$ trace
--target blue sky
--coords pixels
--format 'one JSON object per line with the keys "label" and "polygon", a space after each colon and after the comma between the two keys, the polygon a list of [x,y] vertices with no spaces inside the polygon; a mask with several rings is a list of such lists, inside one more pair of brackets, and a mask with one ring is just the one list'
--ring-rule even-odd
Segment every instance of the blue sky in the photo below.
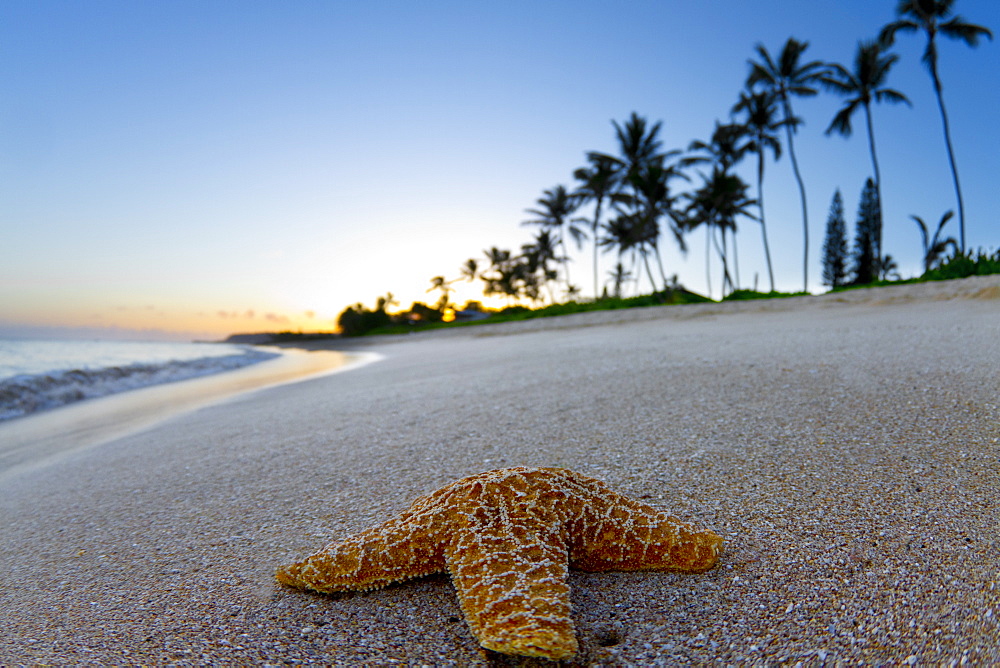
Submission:
{"label": "blue sky", "polygon": [[[328,329],[344,306],[391,292],[404,304],[436,297],[425,292],[433,276],[458,277],[460,264],[491,246],[517,249],[532,236],[520,223],[545,188],[566,184],[589,150],[615,151],[612,122],[635,112],[663,123],[664,146],[683,148],[727,118],[746,77],[756,42],[777,53],[788,36],[809,41],[808,58],[850,64],[857,40],[874,36],[894,15],[894,0],[635,2],[60,2],[7,0],[0,9],[0,335],[51,333],[180,338],[269,329]],[[878,105],[873,116],[883,180],[885,250],[896,258],[904,276],[919,272],[921,246],[911,213],[933,222],[955,205],[938,113],[926,70],[920,65],[923,37],[901,35],[889,83],[909,96],[914,107]],[[966,203],[969,246],[998,247],[1000,196],[994,182],[1000,163],[996,110],[1000,107],[1000,44],[986,41],[976,49],[944,40],[940,64]],[[808,195],[810,222],[810,288],[820,292],[820,247],[832,193],[840,187],[852,228],[860,190],[871,169],[861,116],[851,140],[822,133],[842,101],[826,93],[794,104],[805,123],[795,141]],[[787,156],[766,166],[766,210],[779,290],[802,287],[802,233],[797,192]],[[693,290],[706,292],[703,235],[694,234],[686,257],[665,240],[667,271]],[[739,237],[741,283],[767,288],[758,225],[747,220]],[[1000,31],[1000,2],[957,0],[956,10],[969,20]],[[571,264],[572,279],[591,293],[588,249]],[[460,299],[480,297],[480,287],[458,284]],[[602,257],[601,278],[616,260],[611,253]],[[753,183],[753,162],[739,169]]]}

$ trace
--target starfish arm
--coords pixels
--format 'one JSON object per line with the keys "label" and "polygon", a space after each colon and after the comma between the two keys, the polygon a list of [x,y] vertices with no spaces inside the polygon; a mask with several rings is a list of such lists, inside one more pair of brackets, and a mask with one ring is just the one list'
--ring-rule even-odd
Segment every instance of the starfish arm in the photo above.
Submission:
{"label": "starfish arm", "polygon": [[515,509],[491,504],[478,509],[449,548],[446,560],[465,618],[477,640],[485,648],[502,653],[558,659],[573,655],[578,648],[573,625],[568,582],[568,554],[559,526]]}
{"label": "starfish arm", "polygon": [[434,512],[419,512],[418,502],[406,513],[385,523],[339,542],[330,544],[321,551],[299,562],[281,567],[276,574],[278,581],[289,586],[326,593],[380,588],[395,582],[443,571],[445,567],[443,550],[436,525]]}
{"label": "starfish arm", "polygon": [[709,570],[716,565],[723,539],[710,530],[697,530],[694,526],[628,497],[615,493],[598,481],[590,480],[595,489],[581,515],[571,526],[570,564],[573,568],[593,572],[611,570],[625,571],[646,570],[666,570],[698,573]]}

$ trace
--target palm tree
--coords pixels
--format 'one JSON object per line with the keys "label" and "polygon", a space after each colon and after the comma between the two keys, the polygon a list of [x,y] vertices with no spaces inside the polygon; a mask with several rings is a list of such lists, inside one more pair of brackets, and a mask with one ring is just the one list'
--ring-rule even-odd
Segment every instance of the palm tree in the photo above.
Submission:
{"label": "palm tree", "polygon": [[[706,225],[706,229],[715,246],[723,265],[723,284],[722,293],[724,297],[728,288],[735,288],[735,284],[729,273],[725,233],[728,229],[735,233],[737,216],[743,216],[753,219],[753,215],[749,210],[757,205],[755,200],[747,198],[746,191],[749,187],[739,176],[727,173],[716,165],[710,177],[703,176],[703,186],[689,195],[688,224],[690,230],[700,224]],[[722,245],[712,233],[715,229],[721,233]]]}
{"label": "palm tree", "polygon": [[574,177],[581,183],[574,194],[582,202],[594,202],[594,211],[593,220],[579,222],[590,222],[593,244],[593,262],[594,298],[598,299],[598,233],[601,223],[602,208],[606,200],[610,199],[617,188],[619,175],[615,159],[592,151],[587,157],[592,166],[578,168],[574,173]]}
{"label": "palm tree", "polygon": [[570,286],[569,269],[568,265],[569,259],[566,250],[564,228],[572,235],[579,245],[580,241],[585,237],[585,232],[575,225],[576,221],[569,218],[579,205],[579,199],[567,192],[566,188],[560,184],[552,189],[544,191],[543,196],[535,201],[540,208],[534,209],[527,209],[526,212],[537,217],[524,221],[522,225],[539,225],[548,230],[554,230],[557,234],[555,242],[561,244],[563,249],[563,262],[566,268],[565,275],[566,285]]}
{"label": "palm tree", "polygon": [[950,245],[956,253],[959,247],[956,241],[952,236],[941,240],[940,235],[945,225],[954,215],[954,210],[949,210],[941,218],[933,237],[929,236],[928,227],[922,218],[915,215],[910,216],[918,225],[922,236],[924,269],[925,273],[930,271],[932,267],[940,258]]}
{"label": "palm tree", "polygon": [[751,70],[746,83],[751,88],[758,85],[773,93],[782,106],[789,154],[800,195],[803,219],[804,263],[804,291],[808,290],[809,231],[806,192],[794,151],[793,136],[800,121],[793,114],[791,103],[792,96],[807,97],[816,95],[818,91],[813,84],[825,73],[826,67],[822,62],[816,61],[800,64],[800,57],[808,46],[808,42],[801,42],[791,37],[786,42],[776,63],[763,45],[757,44],[756,49],[761,62],[748,61]]}
{"label": "palm tree", "polygon": [[[625,254],[630,254],[632,268],[636,268],[637,262],[636,256],[639,244],[639,231],[637,226],[627,214],[621,214],[605,222],[602,227],[604,233],[599,240],[599,245],[606,250],[616,249],[618,256],[618,264],[621,265],[621,259]],[[632,273],[628,270],[627,274],[632,278]]]}
{"label": "palm tree", "polygon": [[960,238],[960,251],[965,253],[965,220],[964,207],[947,115],[942,94],[942,87],[938,72],[936,35],[940,33],[949,38],[962,40],[971,47],[976,47],[981,36],[992,39],[992,33],[989,29],[979,25],[968,23],[960,16],[952,14],[954,0],[899,0],[896,11],[898,19],[886,25],[880,32],[879,41],[891,46],[898,31],[911,32],[922,30],[927,34],[927,44],[922,59],[930,73],[942,120],[946,146],[953,178],[959,212]]}
{"label": "palm tree", "polygon": [[478,262],[475,258],[470,258],[462,265],[461,269],[462,277],[469,282],[473,282],[478,277],[479,267]]}
{"label": "palm tree", "polygon": [[443,276],[436,276],[431,279],[431,287],[425,292],[429,293],[435,290],[439,290],[441,295],[436,306],[437,310],[442,312],[449,306],[450,298],[450,293],[455,290],[450,286],[451,281],[446,281]]}
{"label": "palm tree", "polygon": [[728,124],[722,124],[717,121],[710,141],[695,140],[690,143],[687,151],[700,153],[700,155],[689,156],[681,161],[681,165],[688,165],[709,162],[717,164],[726,173],[745,157],[746,153],[751,150],[751,144],[746,140],[748,132],[744,125],[734,123]]}
{"label": "palm tree", "polygon": [[740,94],[740,99],[734,107],[733,112],[745,112],[746,117],[743,123],[750,137],[748,149],[756,153],[758,158],[757,171],[757,199],[763,243],[768,270],[771,293],[775,290],[773,270],[767,237],[762,186],[764,175],[765,153],[768,149],[773,152],[775,162],[780,158],[781,144],[775,130],[787,124],[787,120],[776,119],[776,97],[770,92],[759,92],[745,91]]}
{"label": "palm tree", "polygon": [[479,278],[485,282],[483,291],[486,296],[498,294],[513,298],[518,295],[514,287],[513,274],[511,270],[512,259],[510,250],[498,248],[494,246],[484,252],[489,262],[489,269],[479,272]]}
{"label": "palm tree", "polygon": [[622,296],[622,285],[633,277],[631,273],[625,269],[620,260],[616,265],[614,270],[607,273],[613,283],[614,297],[620,299]]}
{"label": "palm tree", "polygon": [[[710,141],[706,142],[699,140],[692,141],[688,148],[688,152],[698,152],[702,154],[686,157],[681,163],[687,165],[710,162],[724,174],[728,174],[731,169],[745,157],[746,153],[751,150],[751,144],[747,139],[747,130],[745,126],[738,124],[722,124],[717,121]],[[736,249],[736,240],[734,227],[734,264],[737,284],[739,283],[738,256]],[[710,252],[710,248],[706,245],[706,272],[710,271],[708,267]]]}
{"label": "palm tree", "polygon": [[618,184],[623,188],[630,186],[634,194],[633,178],[646,166],[654,163],[665,165],[668,160],[680,154],[680,150],[661,151],[662,141],[657,137],[663,122],[657,122],[650,126],[644,117],[633,111],[628,120],[623,124],[612,121],[619,146],[620,157],[594,152],[587,156],[592,160],[605,160],[618,174]]}
{"label": "palm tree", "polygon": [[646,265],[653,291],[658,290],[648,267],[647,256],[651,250],[656,259],[665,291],[668,283],[659,250],[659,240],[661,233],[661,221],[665,220],[682,252],[687,252],[680,223],[684,221],[683,217],[675,208],[675,198],[670,195],[669,179],[682,175],[673,166],[665,167],[660,160],[653,160],[640,168],[628,178],[635,194],[631,196],[619,196],[619,200],[628,207],[623,212],[624,217],[633,227],[632,236],[638,251]]}
{"label": "palm tree", "polygon": [[400,304],[392,292],[388,292],[385,296],[381,296],[377,298],[375,311],[381,313],[386,313],[387,309]]}
{"label": "palm tree", "polygon": [[[604,247],[618,246],[620,256],[630,250],[642,257],[655,292],[657,286],[648,265],[648,255],[651,250],[656,256],[663,276],[662,260],[659,253],[660,220],[667,215],[672,221],[680,218],[674,209],[667,182],[670,178],[680,175],[675,166],[666,164],[668,160],[680,154],[679,150],[661,151],[662,142],[658,137],[662,122],[650,123],[633,111],[628,120],[621,124],[612,120],[619,148],[619,157],[595,152],[588,155],[589,159],[604,161],[616,174],[617,190],[610,195],[619,216],[603,226],[611,234],[600,241]],[[684,251],[683,238],[677,224],[671,221],[670,226]]]}
{"label": "palm tree", "polygon": [[650,127],[645,119],[633,111],[630,117],[623,125],[619,125],[616,121],[612,121],[618,142],[621,155],[620,159],[609,156],[622,167],[626,179],[637,173],[642,166],[654,160],[666,157],[660,150],[662,143],[658,137],[663,122],[656,122]]}
{"label": "palm tree", "polygon": [[872,41],[859,42],[854,62],[854,72],[849,71],[840,64],[830,64],[831,70],[821,81],[834,92],[849,98],[835,116],[826,130],[826,134],[838,133],[848,138],[852,133],[851,118],[860,106],[864,108],[876,186],[880,184],[880,174],[876,155],[871,114],[871,102],[911,103],[903,93],[896,90],[883,87],[890,69],[899,59],[899,55],[886,55],[878,42]]}
{"label": "palm tree", "polygon": [[[548,229],[543,229],[536,233],[534,243],[522,245],[522,252],[527,264],[527,273],[535,275],[540,274],[540,279],[543,284],[547,284],[557,278],[557,272],[549,267],[549,262],[560,262],[565,259],[560,257],[556,249],[557,240]],[[550,286],[550,300],[555,304],[555,297]]]}
{"label": "palm tree", "polygon": [[885,86],[889,71],[900,56],[885,54],[881,45],[875,41],[861,41],[858,45],[854,61],[854,71],[849,71],[840,64],[830,64],[831,70],[822,79],[823,84],[834,92],[848,98],[832,120],[825,132],[829,135],[836,132],[848,138],[852,133],[851,118],[860,107],[864,109],[876,189],[880,206],[876,231],[876,243],[881,249],[882,223],[881,209],[884,205],[882,197],[880,172],[876,152],[871,110],[871,102],[911,103],[903,93]]}

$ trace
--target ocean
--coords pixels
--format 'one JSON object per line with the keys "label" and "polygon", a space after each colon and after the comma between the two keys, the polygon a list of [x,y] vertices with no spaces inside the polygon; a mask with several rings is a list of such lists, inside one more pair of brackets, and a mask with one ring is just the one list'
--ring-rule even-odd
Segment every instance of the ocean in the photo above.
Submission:
{"label": "ocean", "polygon": [[0,422],[84,400],[155,385],[223,372],[277,357],[278,353],[235,344],[98,341],[20,340],[0,340]]}

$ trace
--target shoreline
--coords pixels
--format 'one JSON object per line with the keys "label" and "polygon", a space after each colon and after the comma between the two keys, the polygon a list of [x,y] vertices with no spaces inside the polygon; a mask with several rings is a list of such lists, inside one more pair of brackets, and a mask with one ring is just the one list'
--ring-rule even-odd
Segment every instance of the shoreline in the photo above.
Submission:
{"label": "shoreline", "polygon": [[373,353],[346,353],[334,350],[308,351],[272,347],[280,356],[249,365],[208,375],[138,388],[69,404],[0,422],[0,482],[7,475],[27,467],[44,465],[50,458],[141,432],[173,417],[217,403],[236,399],[245,394],[353,369],[378,358]]}
{"label": "shoreline", "polygon": [[384,353],[381,363],[254,393],[179,415],[158,426],[6,476],[0,485],[0,625],[0,663],[27,664],[370,664],[554,665],[484,653],[468,631],[447,575],[424,577],[373,591],[323,596],[282,587],[274,581],[274,569],[400,513],[417,497],[470,474],[517,465],[564,467],[602,480],[615,490],[719,533],[726,540],[718,567],[703,574],[572,572],[569,580],[579,653],[564,665],[951,664],[1000,662],[1000,579],[996,567],[1000,392],[1000,277],[954,284],[950,292],[906,286],[840,301],[808,296],[796,305],[787,299],[612,312],[360,340],[351,351]]}

